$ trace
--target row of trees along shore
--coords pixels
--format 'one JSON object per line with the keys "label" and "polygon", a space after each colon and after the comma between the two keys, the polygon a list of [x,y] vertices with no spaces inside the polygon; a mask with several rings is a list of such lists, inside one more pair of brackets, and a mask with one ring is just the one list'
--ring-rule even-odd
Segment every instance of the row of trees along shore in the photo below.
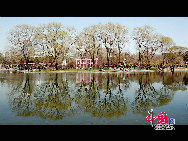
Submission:
{"label": "row of trees along shore", "polygon": [[[22,63],[26,63],[27,66],[29,62],[39,63],[40,62],[53,64],[52,67],[55,67],[57,71],[59,65],[61,65],[64,60],[67,60],[69,68],[75,68],[75,58],[91,58],[94,64],[94,58],[99,58],[98,65],[94,67],[100,67],[101,65],[108,64],[108,66],[114,64],[118,64],[119,62],[123,62],[124,58],[127,60],[127,63],[132,64],[144,65],[155,64],[171,65],[172,64],[183,64],[187,61],[188,57],[187,52],[187,47],[176,46],[173,40],[169,37],[156,33],[154,28],[148,25],[145,25],[141,27],[137,27],[130,31],[128,27],[119,24],[115,24],[111,23],[101,24],[101,23],[84,28],[80,31],[77,31],[74,27],[68,26],[64,26],[60,23],[53,23],[43,24],[37,27],[29,25],[18,25],[9,31],[8,36],[8,48],[2,53],[0,53],[0,63],[5,65],[10,64]],[[134,54],[129,51],[125,51],[129,44],[131,40],[135,42],[135,47],[138,53]]]}

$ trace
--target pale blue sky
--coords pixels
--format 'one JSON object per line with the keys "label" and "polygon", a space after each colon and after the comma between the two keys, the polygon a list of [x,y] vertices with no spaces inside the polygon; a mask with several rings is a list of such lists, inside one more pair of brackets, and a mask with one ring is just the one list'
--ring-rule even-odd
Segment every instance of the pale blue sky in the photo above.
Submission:
{"label": "pale blue sky", "polygon": [[[0,51],[1,51],[5,50],[7,42],[7,35],[8,31],[14,27],[16,25],[20,25],[25,24],[37,26],[41,24],[43,24],[53,22],[59,22],[66,26],[74,26],[77,30],[81,30],[82,28],[87,27],[91,25],[98,24],[99,22],[104,23],[110,22],[114,23],[118,23],[122,25],[126,26],[129,28],[129,32],[133,32],[132,31],[133,28],[145,25],[149,25],[155,28],[155,32],[171,37],[177,45],[181,46],[188,47],[188,17],[0,17]],[[132,43],[128,44],[126,50],[128,50],[133,53],[137,52],[136,51],[136,50],[133,43],[131,42]]]}

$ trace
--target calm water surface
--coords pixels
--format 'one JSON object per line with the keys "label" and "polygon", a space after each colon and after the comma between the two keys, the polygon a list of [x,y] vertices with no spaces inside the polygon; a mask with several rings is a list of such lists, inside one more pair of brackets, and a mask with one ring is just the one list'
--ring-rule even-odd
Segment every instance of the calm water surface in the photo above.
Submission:
{"label": "calm water surface", "polygon": [[24,73],[15,74],[0,72],[0,124],[3,125],[11,124],[13,125],[32,124],[36,125],[40,124],[44,125],[48,124],[69,125],[73,124],[76,125],[94,125],[98,124],[103,125],[149,125],[151,124],[146,122],[146,116],[149,116],[148,111],[152,108],[154,111],[154,116],[163,112],[167,113],[168,118],[175,118],[177,125],[185,124],[188,125],[188,72],[176,72],[173,74],[168,72],[164,73],[145,72],[139,73],[131,73],[127,74],[123,73],[96,73],[84,72],[78,73],[74,72],[60,73]]}

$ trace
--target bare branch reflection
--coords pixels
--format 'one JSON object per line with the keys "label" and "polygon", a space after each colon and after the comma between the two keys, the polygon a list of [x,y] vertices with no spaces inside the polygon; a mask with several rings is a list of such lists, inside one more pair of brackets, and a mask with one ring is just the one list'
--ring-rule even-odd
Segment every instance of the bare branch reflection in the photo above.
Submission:
{"label": "bare branch reflection", "polygon": [[[0,84],[7,84],[10,89],[10,93],[8,95],[10,107],[12,111],[17,113],[17,116],[37,116],[43,118],[43,119],[60,120],[66,117],[78,116],[76,114],[86,114],[92,117],[105,118],[118,118],[121,116],[125,115],[129,112],[138,113],[142,115],[146,115],[148,110],[152,107],[159,107],[163,105],[167,105],[173,98],[176,91],[183,91],[187,90],[187,73],[177,72],[173,74],[171,73],[128,73],[130,74],[122,73],[96,73],[85,72],[81,73],[56,73],[20,74],[7,74],[0,76]],[[137,84],[133,92],[135,92],[133,99],[130,96],[129,92],[133,82]]]}

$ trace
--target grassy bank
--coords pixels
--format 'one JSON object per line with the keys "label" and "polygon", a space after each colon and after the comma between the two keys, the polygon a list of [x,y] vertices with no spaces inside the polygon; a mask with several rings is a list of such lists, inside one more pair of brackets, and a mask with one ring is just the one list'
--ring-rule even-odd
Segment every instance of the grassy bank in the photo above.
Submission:
{"label": "grassy bank", "polygon": [[[30,73],[34,72],[32,73],[38,72],[36,73],[41,72],[101,72],[99,68],[94,68],[86,70],[84,69],[71,69],[57,70],[43,69],[42,68],[40,72],[39,69],[34,70],[30,70],[29,73],[32,72]],[[147,71],[154,72],[154,71],[158,72],[158,68],[151,68],[150,70],[135,68],[136,69],[132,68],[131,69],[127,71],[123,71],[126,72],[143,72]],[[122,71],[118,69],[114,70],[115,69],[110,69],[107,68],[103,69],[104,71],[105,72],[124,72]],[[174,71],[188,71],[188,68],[175,68]],[[16,72],[15,70],[11,69],[13,70],[9,69],[9,70],[4,69],[0,69],[2,71]],[[26,70],[18,70],[17,72],[21,72],[28,73],[28,71]],[[165,72],[171,72],[170,69],[171,68],[168,68],[163,71]]]}

